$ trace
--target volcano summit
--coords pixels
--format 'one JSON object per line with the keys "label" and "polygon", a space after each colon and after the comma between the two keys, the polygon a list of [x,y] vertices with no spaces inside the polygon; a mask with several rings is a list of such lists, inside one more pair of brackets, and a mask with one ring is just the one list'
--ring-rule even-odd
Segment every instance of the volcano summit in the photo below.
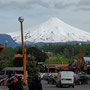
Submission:
{"label": "volcano summit", "polygon": [[[39,42],[43,42],[47,43],[49,42],[53,43],[60,42],[79,41],[83,41],[85,42],[90,41],[90,33],[76,28],[69,25],[65,23],[56,17],[52,17],[54,18],[51,18],[47,21],[33,28],[30,28],[26,30],[24,30],[24,41],[37,43]],[[21,43],[21,35],[20,31],[18,32],[8,33],[15,41],[19,43],[20,41]]]}

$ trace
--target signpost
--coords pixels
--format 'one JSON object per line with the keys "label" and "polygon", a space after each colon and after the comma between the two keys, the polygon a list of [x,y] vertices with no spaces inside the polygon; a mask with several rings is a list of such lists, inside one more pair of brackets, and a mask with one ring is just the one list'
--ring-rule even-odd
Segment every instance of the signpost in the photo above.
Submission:
{"label": "signpost", "polygon": [[[48,74],[50,72],[49,69],[49,62],[50,58],[49,55],[48,56]],[[52,54],[52,52],[45,52],[43,53],[48,54]]]}

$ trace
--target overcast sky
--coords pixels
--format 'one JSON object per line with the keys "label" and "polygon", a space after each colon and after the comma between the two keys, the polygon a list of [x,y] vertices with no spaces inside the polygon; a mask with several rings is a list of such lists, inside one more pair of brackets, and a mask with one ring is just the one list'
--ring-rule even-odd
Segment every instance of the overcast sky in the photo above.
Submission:
{"label": "overcast sky", "polygon": [[56,17],[60,19],[66,23],[78,28],[79,28],[88,32],[90,32],[90,0],[0,0],[0,34],[1,34],[18,31],[20,30],[20,24],[18,20],[19,15],[24,17],[24,30],[29,29],[27,28],[33,27],[40,24],[41,23],[46,21],[51,17]]}

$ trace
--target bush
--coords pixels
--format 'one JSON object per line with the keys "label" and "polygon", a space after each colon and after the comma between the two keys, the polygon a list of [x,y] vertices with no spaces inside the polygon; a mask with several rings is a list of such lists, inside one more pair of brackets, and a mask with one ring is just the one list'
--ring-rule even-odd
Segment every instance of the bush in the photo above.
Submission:
{"label": "bush", "polygon": [[31,88],[35,88],[33,86],[35,82],[35,77],[40,75],[39,74],[40,69],[37,61],[36,62],[34,57],[33,56],[31,60],[27,62],[27,66],[28,76],[28,84],[30,87]]}

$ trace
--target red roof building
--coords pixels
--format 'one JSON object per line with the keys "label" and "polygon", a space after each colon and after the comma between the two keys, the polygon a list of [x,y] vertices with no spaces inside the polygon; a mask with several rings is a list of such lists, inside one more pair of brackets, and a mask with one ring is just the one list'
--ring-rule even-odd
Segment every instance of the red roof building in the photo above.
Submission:
{"label": "red roof building", "polygon": [[70,68],[69,64],[55,64],[55,67],[57,72],[60,71],[66,70],[70,70]]}

